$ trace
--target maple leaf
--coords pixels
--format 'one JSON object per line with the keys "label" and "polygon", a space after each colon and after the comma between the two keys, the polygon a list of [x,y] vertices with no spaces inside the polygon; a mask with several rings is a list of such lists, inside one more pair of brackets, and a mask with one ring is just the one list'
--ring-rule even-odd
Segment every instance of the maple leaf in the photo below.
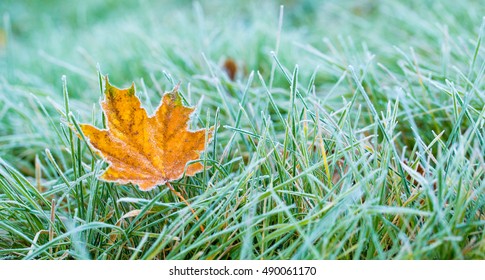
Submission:
{"label": "maple leaf", "polygon": [[141,190],[148,191],[159,185],[182,178],[184,171],[187,176],[192,176],[205,168],[199,161],[188,165],[189,161],[200,159],[200,152],[204,151],[206,146],[206,134],[208,134],[207,142],[212,138],[213,126],[209,130],[203,129],[192,131],[188,130],[188,122],[192,113],[196,109],[183,106],[177,87],[171,92],[164,94],[160,104],[152,116],[148,116],[146,111],[141,106],[141,102],[135,94],[134,83],[129,89],[118,89],[110,84],[107,77],[105,77],[105,99],[100,103],[106,118],[107,129],[100,129],[88,124],[82,124],[81,128],[84,134],[89,140],[90,145],[109,163],[109,167],[99,178],[105,181],[123,184],[131,183],[139,186]]}

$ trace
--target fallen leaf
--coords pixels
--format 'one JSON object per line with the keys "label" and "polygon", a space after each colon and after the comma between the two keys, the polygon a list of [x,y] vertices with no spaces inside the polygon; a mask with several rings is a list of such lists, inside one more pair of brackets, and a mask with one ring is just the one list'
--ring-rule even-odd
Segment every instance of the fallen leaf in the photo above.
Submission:
{"label": "fallen leaf", "polygon": [[224,70],[227,74],[230,79],[230,80],[234,81],[236,77],[236,74],[238,70],[238,67],[236,63],[233,59],[229,58],[228,58],[224,61],[223,68]]}
{"label": "fallen leaf", "polygon": [[203,129],[192,131],[188,130],[188,122],[192,113],[196,109],[183,106],[181,98],[178,93],[178,87],[163,96],[161,103],[152,116],[148,116],[135,93],[134,83],[129,89],[119,89],[111,85],[106,76],[105,91],[105,99],[100,103],[106,118],[107,129],[100,129],[88,124],[82,124],[81,129],[92,147],[109,163],[109,167],[99,178],[105,181],[123,184],[131,183],[139,186],[141,190],[147,191],[171,181],[179,179],[184,175],[192,176],[204,169],[203,163],[197,162],[186,165],[190,161],[200,159],[200,153],[206,149],[206,133],[208,142],[212,138],[213,126],[209,130]]}

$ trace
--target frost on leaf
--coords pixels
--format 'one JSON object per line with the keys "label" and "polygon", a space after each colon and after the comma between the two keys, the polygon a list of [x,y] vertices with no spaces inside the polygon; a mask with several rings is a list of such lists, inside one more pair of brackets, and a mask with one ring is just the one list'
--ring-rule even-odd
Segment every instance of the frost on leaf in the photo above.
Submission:
{"label": "frost on leaf", "polygon": [[105,181],[123,184],[131,183],[139,186],[140,189],[146,191],[170,181],[180,179],[184,173],[188,176],[192,176],[204,168],[200,162],[186,164],[190,161],[200,159],[200,153],[206,149],[206,133],[208,142],[212,138],[213,127],[208,130],[204,129],[193,131],[188,130],[188,121],[195,108],[184,107],[176,88],[172,91],[164,95],[159,106],[152,116],[148,116],[140,101],[136,95],[134,85],[127,89],[119,89],[111,85],[106,77],[105,90],[105,99],[100,103],[106,118],[107,129],[100,129],[88,124],[82,124],[81,129],[91,145],[109,165],[108,169],[99,178]]}

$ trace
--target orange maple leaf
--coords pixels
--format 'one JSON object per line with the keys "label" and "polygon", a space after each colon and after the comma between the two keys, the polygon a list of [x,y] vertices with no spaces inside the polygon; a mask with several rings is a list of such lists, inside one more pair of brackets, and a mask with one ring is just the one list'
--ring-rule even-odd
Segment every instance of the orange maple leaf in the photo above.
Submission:
{"label": "orange maple leaf", "polygon": [[105,99],[100,103],[106,118],[107,129],[100,129],[88,124],[82,124],[81,128],[84,134],[89,140],[90,145],[109,163],[109,167],[99,178],[105,181],[123,184],[131,183],[139,186],[141,190],[148,191],[159,185],[181,178],[184,173],[188,176],[192,176],[204,169],[203,163],[197,162],[187,165],[189,161],[200,159],[200,153],[206,149],[206,134],[208,134],[207,142],[211,140],[213,128],[193,131],[188,130],[188,122],[192,113],[196,109],[183,106],[177,87],[171,92],[164,94],[160,104],[152,116],[148,116],[146,111],[141,106],[141,102],[135,94],[134,83],[129,89],[119,89],[111,85],[106,76],[105,91]]}

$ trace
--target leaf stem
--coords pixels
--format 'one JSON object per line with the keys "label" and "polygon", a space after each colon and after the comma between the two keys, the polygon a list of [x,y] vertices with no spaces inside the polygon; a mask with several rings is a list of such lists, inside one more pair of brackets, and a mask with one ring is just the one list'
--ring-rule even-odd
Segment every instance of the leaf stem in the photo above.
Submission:
{"label": "leaf stem", "polygon": [[[177,191],[176,191],[170,183],[171,182],[167,182],[166,184],[170,191],[172,191],[178,198],[184,202],[193,214],[196,220],[198,221],[200,220],[195,211],[191,206],[189,202]],[[203,225],[200,225],[200,228],[203,233],[205,229],[204,229]]]}

